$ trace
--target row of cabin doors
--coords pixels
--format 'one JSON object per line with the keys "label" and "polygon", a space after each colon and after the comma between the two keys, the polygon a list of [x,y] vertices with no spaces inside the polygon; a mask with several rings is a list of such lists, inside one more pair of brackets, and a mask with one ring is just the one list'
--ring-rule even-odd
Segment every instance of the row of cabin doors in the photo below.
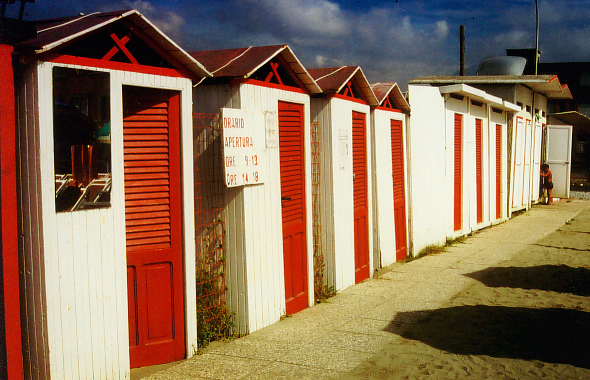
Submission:
{"label": "row of cabin doors", "polygon": [[[125,86],[123,93],[124,120],[123,129],[128,295],[130,362],[131,368],[180,360],[185,356],[182,234],[181,229],[180,117],[179,96],[177,92]],[[308,291],[304,141],[303,105],[279,101],[279,140],[286,310],[289,315],[308,307]],[[359,282],[369,277],[367,152],[366,145],[366,115],[355,111],[352,116],[353,134],[354,215],[355,245],[355,281]],[[401,123],[392,122],[392,162],[393,166],[396,231],[396,251],[405,258],[405,200],[403,178],[403,155]]]}

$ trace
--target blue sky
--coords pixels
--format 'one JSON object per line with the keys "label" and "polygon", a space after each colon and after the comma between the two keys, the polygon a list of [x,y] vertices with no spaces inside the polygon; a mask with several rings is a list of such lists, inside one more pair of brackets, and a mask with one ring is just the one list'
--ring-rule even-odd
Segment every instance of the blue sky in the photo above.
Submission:
{"label": "blue sky", "polygon": [[[466,63],[469,73],[475,70],[482,59],[493,55],[505,55],[505,48],[533,48],[535,44],[535,0],[502,0],[394,0],[390,1],[332,0],[117,0],[74,1],[70,0],[38,0],[26,6],[26,19],[57,17],[85,13],[133,8],[137,9],[186,50],[203,50],[288,43],[307,68],[349,65],[360,65],[370,82],[395,81],[404,89],[410,79],[428,75],[453,75],[459,71],[459,28],[462,23],[466,25]],[[590,61],[590,0],[538,0],[540,17],[540,46],[542,62],[575,61]],[[9,6],[9,11],[18,11],[18,4]]]}

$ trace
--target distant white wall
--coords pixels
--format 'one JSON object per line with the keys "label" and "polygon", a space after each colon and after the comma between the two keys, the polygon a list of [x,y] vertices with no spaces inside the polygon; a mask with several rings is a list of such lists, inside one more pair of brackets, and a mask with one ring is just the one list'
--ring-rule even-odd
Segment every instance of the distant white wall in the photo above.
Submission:
{"label": "distant white wall", "polygon": [[446,162],[447,138],[445,131],[445,104],[438,88],[429,86],[409,85],[409,103],[412,110],[408,130],[410,136],[410,150],[408,154],[412,161],[410,169],[412,201],[411,210],[411,225],[414,249],[415,254],[428,245],[443,243],[446,239],[447,227],[452,221],[449,217],[449,208],[452,216],[452,192],[446,182],[447,171]]}

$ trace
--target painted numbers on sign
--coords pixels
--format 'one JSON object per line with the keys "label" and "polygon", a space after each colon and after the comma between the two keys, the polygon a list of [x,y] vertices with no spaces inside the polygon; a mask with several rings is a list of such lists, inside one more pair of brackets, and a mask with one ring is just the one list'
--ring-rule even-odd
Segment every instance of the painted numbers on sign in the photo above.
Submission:
{"label": "painted numbers on sign", "polygon": [[236,109],[230,109],[224,108],[222,111],[223,129],[224,149],[224,163],[226,186],[231,187],[262,183],[263,176],[261,171],[264,158],[264,153],[265,121],[263,113],[259,111],[252,111]]}

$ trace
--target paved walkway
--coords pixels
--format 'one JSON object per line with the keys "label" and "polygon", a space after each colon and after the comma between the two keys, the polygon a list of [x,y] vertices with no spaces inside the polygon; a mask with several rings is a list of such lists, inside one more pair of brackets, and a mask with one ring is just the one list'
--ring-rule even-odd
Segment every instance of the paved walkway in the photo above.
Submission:
{"label": "paved walkway", "polygon": [[215,343],[203,354],[182,362],[153,375],[149,379],[358,379],[473,378],[590,378],[590,213],[590,201],[575,200],[547,206],[539,205],[505,223],[485,230],[449,248],[444,253],[432,255],[404,264],[396,264],[382,271],[378,276],[351,287],[326,302],[303,311],[248,336],[226,343]]}

